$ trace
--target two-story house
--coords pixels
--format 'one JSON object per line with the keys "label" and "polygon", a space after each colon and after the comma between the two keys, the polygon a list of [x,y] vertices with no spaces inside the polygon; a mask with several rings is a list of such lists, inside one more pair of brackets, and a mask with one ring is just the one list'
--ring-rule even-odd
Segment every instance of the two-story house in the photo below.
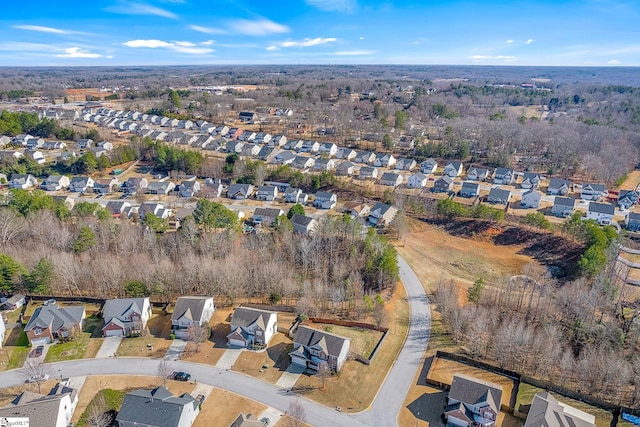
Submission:
{"label": "two-story house", "polygon": [[264,310],[245,307],[239,307],[233,312],[230,323],[230,332],[227,336],[229,346],[248,348],[254,345],[266,346],[277,332],[277,313]]}
{"label": "two-story house", "polygon": [[428,177],[425,173],[418,172],[408,177],[407,182],[407,186],[410,188],[421,188],[425,187],[428,181]]}
{"label": "two-story house", "polygon": [[541,174],[537,173],[525,172],[521,183],[521,189],[532,189],[536,190],[539,188],[542,178]]}
{"label": "two-story house", "polygon": [[373,225],[387,225],[392,222],[395,218],[397,214],[398,210],[394,207],[390,205],[383,203],[379,202],[374,205],[369,211],[368,222]]}
{"label": "two-story house", "polygon": [[[5,420],[14,418],[27,418],[29,426],[58,427],[69,427],[70,423],[78,402],[78,392],[69,386],[69,379],[64,379],[53,387],[47,396],[29,391],[25,391],[21,393],[7,405],[0,408],[0,419]],[[21,425],[19,424],[6,424],[9,425]]]}
{"label": "two-story house", "polygon": [[438,165],[437,161],[431,158],[430,158],[420,163],[420,171],[425,174],[429,175],[435,173],[436,170]]}
{"label": "two-story house", "polygon": [[493,176],[493,180],[494,184],[501,185],[510,185],[514,182],[515,174],[514,170],[508,168],[498,167],[495,171]]}
{"label": "two-story house", "polygon": [[253,194],[254,190],[253,185],[249,184],[231,184],[228,189],[227,193],[227,197],[231,199],[242,200],[249,198]]}
{"label": "two-story house", "polygon": [[333,370],[337,372],[340,371],[346,361],[350,346],[350,339],[337,335],[305,326],[299,326],[294,339],[294,345],[293,350],[289,353],[292,364],[298,365],[311,370],[318,370],[321,365],[326,364]]}
{"label": "two-story house", "polygon": [[259,207],[254,210],[253,216],[253,221],[257,224],[261,224],[265,226],[269,226],[280,216],[284,215],[284,210],[277,208],[267,208]]}
{"label": "two-story house", "polygon": [[488,169],[475,167],[471,166],[473,167],[470,167],[467,173],[467,179],[473,181],[483,181],[487,179],[488,175]]}
{"label": "two-story house", "polygon": [[274,201],[278,196],[278,188],[274,186],[268,185],[259,186],[256,193],[256,199],[262,201]]}
{"label": "two-story house", "polygon": [[569,192],[571,188],[571,182],[563,179],[551,178],[547,189],[547,194],[552,195],[557,195],[566,196]]}
{"label": "two-story house", "polygon": [[179,338],[187,338],[189,327],[194,325],[199,326],[207,326],[215,310],[214,302],[212,297],[194,296],[186,296],[184,297],[179,297],[177,301],[171,317],[172,329],[173,333]]}
{"label": "two-story house", "polygon": [[285,190],[284,194],[284,198],[286,203],[306,203],[307,199],[307,195],[303,193],[301,189],[289,187]]}
{"label": "two-story house", "polygon": [[471,426],[480,427],[495,427],[498,415],[500,411],[502,395],[502,387],[498,385],[469,376],[461,374],[455,374],[449,391],[447,403],[444,414],[447,425],[451,425],[463,427]]}
{"label": "two-story house", "polygon": [[460,162],[450,162],[445,165],[444,171],[444,175],[448,176],[449,177],[454,178],[461,175],[463,171],[463,164]]}
{"label": "two-story house", "polygon": [[582,183],[581,192],[581,199],[586,200],[595,201],[599,201],[602,197],[606,195],[606,190],[604,184],[590,183]]}
{"label": "two-story house", "polygon": [[103,310],[104,327],[102,328],[103,336],[107,337],[112,336],[120,336],[139,335],[146,328],[147,322],[151,316],[152,309],[148,297],[142,297],[140,298],[116,299],[107,300],[103,306]]}
{"label": "two-story house", "polygon": [[402,175],[391,172],[384,172],[379,181],[380,185],[397,187],[398,186],[403,183],[403,179]]}
{"label": "two-story house", "polygon": [[588,207],[587,214],[587,219],[592,219],[596,221],[601,225],[609,225],[613,223],[613,218],[615,213],[615,209],[614,205],[607,203],[590,202]]}
{"label": "two-story house", "polygon": [[73,338],[75,334],[81,331],[86,317],[85,306],[72,306],[60,307],[56,304],[52,304],[47,306],[43,306],[36,309],[26,325],[24,330],[29,340],[33,346],[50,343],[57,339],[63,340]]}
{"label": "two-story house", "polygon": [[73,192],[84,193],[93,190],[94,181],[91,177],[87,176],[75,176],[71,178],[69,186],[69,191]]}
{"label": "two-story house", "polygon": [[119,427],[191,427],[199,413],[200,402],[186,392],[178,397],[172,395],[170,391],[162,386],[152,390],[139,389],[126,394],[116,418]]}
{"label": "two-story house", "polygon": [[336,206],[337,202],[337,198],[336,194],[327,192],[320,191],[316,193],[315,198],[313,204],[314,207],[322,209],[332,209]]}

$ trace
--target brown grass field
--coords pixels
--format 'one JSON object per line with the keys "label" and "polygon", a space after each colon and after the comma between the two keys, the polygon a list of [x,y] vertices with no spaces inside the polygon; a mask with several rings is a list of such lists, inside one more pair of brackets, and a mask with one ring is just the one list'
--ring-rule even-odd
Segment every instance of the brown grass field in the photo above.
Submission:
{"label": "brown grass field", "polygon": [[[271,341],[267,350],[258,352],[258,351],[247,350],[243,351],[232,368],[232,370],[243,373],[273,384],[276,383],[290,364],[290,358],[288,354],[293,348],[292,340],[288,338],[285,334],[277,333]],[[266,364],[267,368],[263,368]]]}
{"label": "brown grass field", "polygon": [[214,388],[211,393],[204,402],[201,411],[192,427],[226,426],[230,425],[241,412],[258,416],[263,411],[267,408],[266,406],[254,401],[231,392]]}

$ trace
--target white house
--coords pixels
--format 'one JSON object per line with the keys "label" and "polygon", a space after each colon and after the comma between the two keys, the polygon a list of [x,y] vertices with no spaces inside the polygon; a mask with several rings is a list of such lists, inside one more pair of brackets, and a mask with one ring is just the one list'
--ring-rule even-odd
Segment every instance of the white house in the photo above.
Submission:
{"label": "white house", "polygon": [[601,225],[609,225],[613,222],[613,218],[615,213],[615,209],[614,205],[607,203],[590,202],[587,213],[587,219],[592,219],[596,221]]}
{"label": "white house", "polygon": [[11,176],[11,180],[9,184],[10,188],[28,189],[37,186],[37,179],[30,174],[14,174]]}
{"label": "white house", "polygon": [[151,316],[152,310],[148,297],[142,297],[140,298],[116,299],[107,300],[103,307],[103,312],[104,326],[102,329],[104,337],[115,336],[126,336],[132,334],[139,334],[146,328],[147,322]]}
{"label": "white house", "polygon": [[423,173],[417,173],[410,176],[407,181],[407,186],[411,188],[422,188],[426,186],[428,180],[428,176]]}
{"label": "white house", "polygon": [[437,167],[437,161],[431,158],[429,158],[421,163],[420,165],[420,169],[422,173],[427,174],[432,174],[436,171]]}
{"label": "white house", "polygon": [[[8,404],[0,409],[0,419],[5,420],[15,418],[28,418],[30,426],[67,427],[70,423],[78,402],[78,392],[69,386],[69,380],[65,379],[54,386],[47,396],[29,391],[24,391]],[[6,424],[9,425],[20,425],[18,424]]]}
{"label": "white house", "polygon": [[531,189],[523,193],[520,204],[522,208],[539,208],[542,197],[542,193],[534,189]]}
{"label": "white house", "polygon": [[230,323],[230,333],[227,335],[228,345],[236,347],[250,348],[255,345],[264,346],[268,345],[273,336],[277,333],[277,313],[264,310],[245,307],[239,307],[233,312]]}
{"label": "white house", "polygon": [[447,163],[444,169],[444,175],[446,175],[452,178],[454,178],[462,174],[463,168],[463,164],[460,162],[450,162],[448,163]]}
{"label": "white house", "polygon": [[207,326],[215,310],[214,302],[212,297],[192,296],[179,297],[177,301],[171,317],[172,329],[173,333],[179,338],[186,338],[188,334],[187,331],[189,327],[193,325],[200,326]]}

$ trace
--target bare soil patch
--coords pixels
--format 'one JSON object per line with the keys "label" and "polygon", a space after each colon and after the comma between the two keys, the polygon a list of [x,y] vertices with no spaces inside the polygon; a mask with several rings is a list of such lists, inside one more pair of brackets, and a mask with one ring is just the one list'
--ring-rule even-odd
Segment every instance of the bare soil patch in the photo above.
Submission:
{"label": "bare soil patch", "polygon": [[627,177],[624,182],[620,185],[620,189],[630,190],[634,190],[639,184],[640,186],[640,170],[634,170],[627,175]]}

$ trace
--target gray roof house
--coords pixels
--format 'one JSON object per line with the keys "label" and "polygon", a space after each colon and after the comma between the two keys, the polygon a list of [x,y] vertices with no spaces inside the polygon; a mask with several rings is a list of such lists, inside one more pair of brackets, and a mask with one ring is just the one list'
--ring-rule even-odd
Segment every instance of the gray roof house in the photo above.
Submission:
{"label": "gray roof house", "polygon": [[531,405],[525,422],[524,427],[595,427],[595,416],[584,412],[564,403],[559,402],[548,392],[535,394],[533,401]]}
{"label": "gray roof house", "polygon": [[615,208],[613,204],[605,203],[590,202],[588,207],[587,214],[587,219],[592,219],[596,221],[601,225],[608,225],[612,223],[615,212]]}
{"label": "gray roof house", "polygon": [[445,175],[440,178],[435,181],[434,180],[434,185],[432,189],[432,191],[437,193],[442,192],[448,192],[452,190],[453,188],[453,180],[450,176],[446,175]]}
{"label": "gray roof house", "polygon": [[350,176],[354,174],[355,170],[355,165],[349,161],[344,161],[337,166],[335,171],[336,175],[341,176]]}
{"label": "gray roof house", "polygon": [[74,332],[80,330],[83,326],[86,313],[84,306],[72,306],[60,307],[55,304],[43,306],[36,309],[24,329],[32,345],[36,345],[53,342],[56,339],[64,339],[72,336]]}
{"label": "gray roof house", "polygon": [[69,191],[74,192],[84,193],[88,191],[92,190],[94,184],[94,180],[88,176],[75,176],[71,178],[69,185]]}
{"label": "gray roof house", "polygon": [[618,204],[621,209],[628,209],[632,206],[638,203],[639,195],[637,191],[633,190],[619,190]]}
{"label": "gray roof house", "polygon": [[398,186],[403,183],[403,179],[402,175],[391,172],[384,172],[379,181],[380,185],[397,187]]}
{"label": "gray roof house", "polygon": [[463,164],[460,162],[450,162],[445,165],[444,172],[444,174],[452,178],[456,177],[462,174],[463,168]]}
{"label": "gray roof house", "polygon": [[150,194],[154,194],[158,195],[162,194],[167,195],[175,189],[175,184],[170,181],[167,180],[163,181],[153,181],[148,183],[147,192]]}
{"label": "gray roof house", "polygon": [[190,427],[199,413],[199,401],[187,393],[175,397],[164,386],[151,390],[140,389],[127,393],[116,418],[119,427]]}
{"label": "gray roof house", "polygon": [[279,151],[276,147],[272,146],[265,146],[260,149],[260,150],[257,155],[258,159],[259,159],[266,162],[272,162],[275,157],[278,153]]}
{"label": "gray roof house", "polygon": [[357,163],[371,164],[374,162],[375,158],[375,154],[371,152],[365,151],[361,152],[359,152],[356,156],[354,160]]}
{"label": "gray roof house", "polygon": [[318,370],[321,364],[326,364],[333,370],[337,372],[342,368],[349,352],[350,344],[350,339],[323,331],[304,326],[299,326],[294,339],[294,345],[293,350],[289,353],[292,364],[298,365],[311,370]]}
{"label": "gray roof house", "polygon": [[181,197],[193,197],[199,193],[201,186],[199,182],[195,180],[189,180],[187,181],[182,181],[179,186],[179,192]]}
{"label": "gray roof house", "polygon": [[337,198],[336,194],[328,192],[320,191],[316,193],[313,205],[315,207],[323,209],[331,209],[335,207],[337,203]]}
{"label": "gray roof house", "polygon": [[455,374],[452,381],[444,414],[448,424],[463,427],[469,426],[494,427],[500,410],[502,395],[502,387],[498,385],[469,376],[460,374]]}
{"label": "gray roof house", "polygon": [[395,169],[397,170],[401,170],[410,171],[416,168],[417,164],[415,160],[410,158],[400,158],[396,160]]}
{"label": "gray roof house", "polygon": [[147,322],[151,316],[152,309],[148,297],[142,297],[140,298],[114,299],[107,300],[104,305],[102,311],[102,316],[104,320],[103,332],[103,336],[127,336],[131,334],[140,334],[146,327]]}
{"label": "gray roof house", "polygon": [[396,164],[396,160],[394,156],[392,154],[384,153],[378,153],[375,157],[373,164],[376,167],[386,167],[390,168],[394,166]]}
{"label": "gray roof house", "polygon": [[522,194],[520,205],[523,208],[538,208],[540,205],[542,197],[542,193],[534,189],[531,189]]}
{"label": "gray roof house", "polygon": [[488,197],[487,198],[487,202],[493,204],[506,204],[510,201],[511,195],[511,191],[495,187],[490,190]]}
{"label": "gray roof house", "polygon": [[254,190],[253,185],[249,184],[230,184],[227,193],[227,197],[231,199],[243,200],[248,198],[253,194]]}
{"label": "gray roof house", "polygon": [[463,197],[467,198],[476,197],[479,195],[480,190],[480,186],[478,183],[465,181],[462,185],[460,192],[460,196]]}
{"label": "gray roof house", "polygon": [[228,346],[249,348],[254,345],[266,346],[277,332],[277,313],[270,311],[246,307],[239,307],[233,312],[230,323],[230,332],[227,336]]}
{"label": "gray roof house", "polygon": [[539,173],[524,172],[521,184],[521,188],[526,189],[539,189],[540,183],[543,178]]}
{"label": "gray roof house", "polygon": [[271,201],[275,200],[278,196],[278,188],[274,186],[268,185],[264,185],[258,187],[256,194],[256,199],[262,201]]}
{"label": "gray roof house", "polygon": [[420,169],[422,173],[429,174],[433,174],[436,170],[438,165],[437,161],[431,158],[430,158],[420,163]]}
{"label": "gray roof house", "polygon": [[566,196],[569,192],[571,188],[571,182],[563,179],[551,178],[547,190],[547,194],[552,195],[559,195]]}
{"label": "gray roof house", "polygon": [[515,177],[515,173],[513,169],[498,167],[494,173],[493,180],[494,184],[503,185],[511,185],[513,182]]}
{"label": "gray roof house", "polygon": [[581,199],[595,201],[599,200],[605,195],[606,191],[604,184],[590,183],[583,183],[581,190]]}
{"label": "gray roof house", "polygon": [[626,216],[625,221],[625,225],[627,230],[634,231],[639,231],[640,229],[640,213],[637,213],[631,212]]}
{"label": "gray roof house", "polygon": [[36,178],[29,174],[12,174],[11,179],[9,183],[10,188],[15,188],[26,189],[34,187],[38,185]]}
{"label": "gray roof house", "polygon": [[313,218],[303,215],[298,214],[294,214],[291,219],[291,223],[293,224],[294,232],[301,234],[306,235],[313,233],[317,225],[317,221]]}
{"label": "gray roof house", "polygon": [[303,170],[306,169],[313,167],[315,163],[315,159],[311,157],[301,156],[296,156],[292,163],[292,167]]}
{"label": "gray roof house", "polygon": [[277,208],[269,208],[259,207],[254,210],[253,219],[254,223],[259,223],[268,226],[272,224],[275,219],[285,214],[284,210]]}
{"label": "gray roof house", "polygon": [[488,177],[488,173],[489,173],[488,169],[475,167],[470,167],[467,173],[467,178],[468,180],[477,181],[484,181]]}
{"label": "gray roof house", "polygon": [[355,160],[356,157],[358,153],[354,150],[350,148],[341,148],[337,150],[336,158],[351,161]]}
{"label": "gray roof house", "polygon": [[[69,380],[65,379],[54,386],[47,396],[29,391],[24,391],[8,404],[0,409],[0,419],[4,420],[8,418],[27,418],[29,421],[29,425],[36,427],[67,427],[70,423],[78,401],[77,391],[69,386]],[[17,424],[6,424],[9,425],[19,425]]]}
{"label": "gray roof house", "polygon": [[40,188],[46,191],[57,191],[69,187],[70,183],[69,177],[62,175],[50,175],[41,183]]}
{"label": "gray roof house", "polygon": [[208,324],[215,310],[214,302],[212,297],[194,296],[186,296],[178,298],[171,317],[172,330],[178,338],[183,338],[187,337],[187,330],[191,325],[204,326]]}
{"label": "gray roof house", "polygon": [[318,158],[315,162],[313,169],[316,171],[329,171],[335,169],[335,160],[331,158]]}
{"label": "gray roof house", "polygon": [[278,164],[285,165],[293,163],[296,157],[295,153],[291,151],[281,151],[273,158],[272,162]]}
{"label": "gray roof house", "polygon": [[306,203],[307,195],[303,193],[301,189],[289,187],[285,190],[284,195],[285,202],[290,203]]}
{"label": "gray roof house", "polygon": [[557,216],[563,217],[567,217],[573,214],[575,206],[575,199],[568,197],[555,197],[554,203],[552,208],[551,213]]}
{"label": "gray roof house", "polygon": [[426,174],[419,172],[416,173],[408,177],[407,182],[407,186],[410,188],[421,188],[425,187],[428,181],[428,177]]}
{"label": "gray roof house", "polygon": [[358,179],[362,180],[371,179],[376,179],[378,175],[378,169],[374,167],[366,166],[364,166],[359,169],[358,174]]}
{"label": "gray roof house", "polygon": [[384,203],[379,202],[374,205],[370,210],[368,218],[368,222],[373,225],[386,225],[392,222],[396,216],[398,211],[395,207]]}

